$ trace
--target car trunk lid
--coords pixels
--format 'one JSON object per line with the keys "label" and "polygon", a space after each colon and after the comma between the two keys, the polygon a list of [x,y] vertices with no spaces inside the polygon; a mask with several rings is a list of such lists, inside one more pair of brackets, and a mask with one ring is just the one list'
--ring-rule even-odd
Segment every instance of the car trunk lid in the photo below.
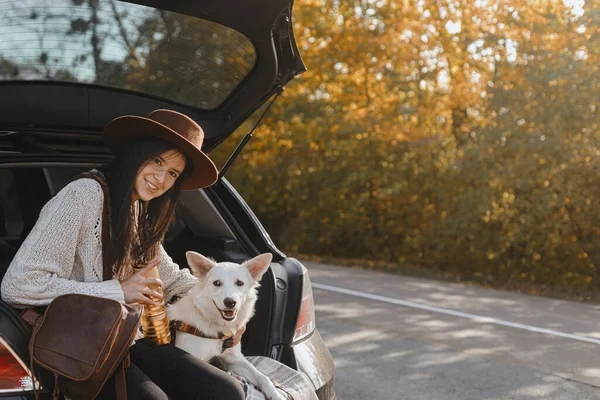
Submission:
{"label": "car trunk lid", "polygon": [[174,2],[163,0],[125,2],[110,0],[39,0],[0,4],[0,93],[0,131],[23,132],[69,133],[89,143],[101,144],[99,132],[110,119],[123,114],[144,115],[155,108],[170,108],[184,112],[202,124],[206,134],[204,150],[209,151],[225,139],[246,119],[292,78],[305,70],[294,41],[291,18],[292,1],[288,0],[249,0]]}

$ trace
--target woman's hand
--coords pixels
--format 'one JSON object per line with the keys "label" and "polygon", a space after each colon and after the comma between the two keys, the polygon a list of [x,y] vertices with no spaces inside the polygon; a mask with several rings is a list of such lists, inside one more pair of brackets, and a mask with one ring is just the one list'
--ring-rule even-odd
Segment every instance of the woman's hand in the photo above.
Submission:
{"label": "woman's hand", "polygon": [[163,294],[156,290],[162,288],[163,283],[160,279],[149,276],[152,269],[158,266],[160,262],[160,259],[155,259],[144,266],[128,279],[120,282],[124,295],[125,303],[129,304],[134,303],[139,303],[151,305],[159,305],[151,298],[163,299]]}
{"label": "woman's hand", "polygon": [[232,346],[233,347],[240,343],[242,336],[246,329],[246,325],[243,325],[236,333],[233,338],[234,338],[234,340]]}

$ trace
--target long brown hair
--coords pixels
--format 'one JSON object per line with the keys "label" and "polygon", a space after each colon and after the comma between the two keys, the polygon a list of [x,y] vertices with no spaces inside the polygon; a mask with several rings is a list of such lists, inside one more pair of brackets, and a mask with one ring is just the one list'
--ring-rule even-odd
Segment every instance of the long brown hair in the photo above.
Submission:
{"label": "long brown hair", "polygon": [[115,159],[104,170],[109,190],[111,238],[111,244],[108,249],[103,249],[103,255],[107,257],[115,275],[119,279],[124,279],[132,275],[134,267],[148,262],[158,255],[159,246],[167,231],[180,195],[182,182],[192,169],[192,160],[186,156],[186,167],[170,189],[160,196],[147,202],[139,200],[132,204],[132,196],[137,175],[140,170],[159,155],[175,148],[172,144],[160,139],[149,137],[140,137],[129,143],[117,154]]}

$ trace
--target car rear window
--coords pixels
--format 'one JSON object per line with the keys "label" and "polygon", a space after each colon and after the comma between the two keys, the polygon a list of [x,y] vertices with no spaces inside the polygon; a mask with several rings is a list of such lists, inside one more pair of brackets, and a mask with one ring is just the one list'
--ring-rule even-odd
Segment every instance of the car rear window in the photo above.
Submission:
{"label": "car rear window", "polygon": [[0,1],[0,81],[23,80],[78,82],[131,90],[203,109],[213,109],[220,105],[251,71],[257,61],[253,45],[244,35],[230,28],[208,21],[175,13],[113,0],[25,0],[20,2]]}

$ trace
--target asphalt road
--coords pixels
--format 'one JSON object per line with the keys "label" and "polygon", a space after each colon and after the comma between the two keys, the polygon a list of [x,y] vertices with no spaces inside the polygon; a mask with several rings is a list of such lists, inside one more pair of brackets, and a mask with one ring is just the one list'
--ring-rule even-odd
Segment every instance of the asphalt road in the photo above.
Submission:
{"label": "asphalt road", "polygon": [[600,399],[600,306],[542,298],[361,270],[305,262],[313,283],[318,328],[333,356],[336,368],[336,393],[339,400],[425,399],[429,400],[564,399]]}

